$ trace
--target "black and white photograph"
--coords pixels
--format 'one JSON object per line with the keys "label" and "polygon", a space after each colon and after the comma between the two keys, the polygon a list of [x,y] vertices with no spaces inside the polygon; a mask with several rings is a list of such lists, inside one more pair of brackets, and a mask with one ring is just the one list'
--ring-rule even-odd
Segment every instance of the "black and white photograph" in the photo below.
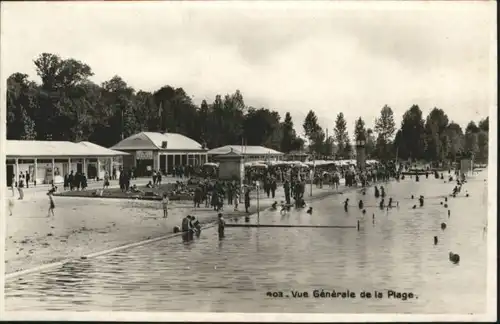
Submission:
{"label": "black and white photograph", "polygon": [[93,1],[32,2],[2,2],[0,21],[0,159],[0,176],[1,318],[14,320],[295,321],[495,321],[497,304],[497,25],[495,1]]}

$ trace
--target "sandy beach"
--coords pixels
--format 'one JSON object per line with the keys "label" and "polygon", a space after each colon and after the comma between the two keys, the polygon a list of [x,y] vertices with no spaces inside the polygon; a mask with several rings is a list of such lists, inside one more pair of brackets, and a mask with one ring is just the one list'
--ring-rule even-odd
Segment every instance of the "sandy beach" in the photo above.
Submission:
{"label": "sandy beach", "polygon": [[[5,262],[7,274],[36,267],[41,265],[84,256],[116,247],[173,233],[173,227],[180,224],[182,218],[188,214],[194,215],[203,223],[214,221],[218,213],[209,208],[194,209],[190,202],[172,202],[167,220],[162,217],[163,213],[159,202],[90,198],[55,197],[55,217],[47,217],[48,199],[44,191],[35,192],[22,201],[14,200],[13,216],[6,215],[6,241]],[[284,201],[283,189],[279,188],[275,199],[265,197],[264,193],[260,193],[260,209],[269,208],[274,201]],[[321,189],[314,186],[312,198],[318,198],[336,192],[326,185]],[[225,216],[243,216],[244,205],[240,204],[238,212],[234,212],[232,207],[226,206]],[[256,198],[251,199],[251,212],[255,212],[257,203]],[[309,186],[306,187],[305,200],[311,199]]]}

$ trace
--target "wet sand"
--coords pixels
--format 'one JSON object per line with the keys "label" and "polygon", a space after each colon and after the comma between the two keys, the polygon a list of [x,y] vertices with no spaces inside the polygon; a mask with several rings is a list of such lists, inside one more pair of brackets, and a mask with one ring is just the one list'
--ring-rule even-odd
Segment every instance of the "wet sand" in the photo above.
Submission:
{"label": "wet sand", "polygon": [[[140,241],[173,234],[173,227],[180,224],[182,218],[188,214],[194,215],[203,223],[216,220],[217,212],[210,208],[202,208],[194,209],[190,202],[171,202],[168,218],[164,220],[160,202],[154,202],[134,200],[89,198],[55,197],[55,217],[47,217],[49,202],[44,190],[30,195],[23,201],[14,200],[13,216],[6,213],[6,240],[5,263],[7,274],[36,267],[42,265],[81,257],[93,253]],[[265,197],[264,192],[260,194],[260,209],[268,208],[275,201],[284,201],[283,189],[279,188],[275,199]],[[313,197],[319,197],[336,192],[327,186],[321,189],[313,186]],[[238,213],[233,213],[233,206],[225,206],[224,214],[243,215],[244,205],[240,204]],[[256,212],[256,200],[254,197],[251,202],[253,212]],[[307,202],[310,191],[307,185],[305,196]]]}

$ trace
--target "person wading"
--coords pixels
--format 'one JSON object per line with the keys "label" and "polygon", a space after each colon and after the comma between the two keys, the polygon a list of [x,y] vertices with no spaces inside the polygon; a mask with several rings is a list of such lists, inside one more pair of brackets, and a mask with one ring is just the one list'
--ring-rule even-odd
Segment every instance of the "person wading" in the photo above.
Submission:
{"label": "person wading", "polygon": [[183,241],[185,242],[189,241],[190,235],[189,236],[190,228],[190,217],[189,215],[185,217],[182,220],[181,226],[182,236]]}
{"label": "person wading", "polygon": [[248,213],[249,213],[250,203],[250,190],[247,188],[245,192],[245,212]]}
{"label": "person wading", "polygon": [[218,216],[218,229],[219,239],[222,239],[224,237],[225,225],[225,221],[221,213],[219,213]]}
{"label": "person wading", "polygon": [[162,200],[163,214],[163,218],[167,218],[168,216],[168,209],[169,201],[168,194],[164,192]]}

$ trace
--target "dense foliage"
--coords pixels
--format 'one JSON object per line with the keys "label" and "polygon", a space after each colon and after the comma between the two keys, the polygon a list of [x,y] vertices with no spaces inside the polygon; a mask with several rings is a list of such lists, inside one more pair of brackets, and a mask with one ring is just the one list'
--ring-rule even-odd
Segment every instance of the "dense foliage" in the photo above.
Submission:
{"label": "dense foliage", "polygon": [[[141,131],[163,132],[167,131],[183,134],[212,148],[230,144],[260,145],[286,152],[304,150],[304,140],[297,135],[291,115],[287,112],[283,121],[278,112],[265,108],[248,107],[245,103],[242,93],[237,90],[233,94],[216,95],[212,103],[203,100],[198,107],[183,89],[167,85],[153,92],[135,90],[117,75],[99,86],[88,79],[93,75],[91,67],[75,59],[64,59],[54,54],[42,53],[34,62],[41,84],[31,81],[28,75],[16,72],[7,79],[7,139],[63,140],[78,141],[86,140],[109,147],[126,137]],[[362,133],[366,139],[366,149],[369,157],[383,159],[398,157],[439,161],[456,158],[459,154],[474,154],[478,160],[486,161],[488,154],[488,118],[475,123],[471,120],[464,133],[459,125],[450,121],[442,109],[434,108],[425,120],[419,107],[415,104],[404,114],[400,129],[396,130],[393,111],[387,104],[382,109],[373,129],[366,129],[365,123],[361,117],[355,121],[354,134],[356,138]],[[351,158],[356,152],[350,140],[347,122],[342,112],[338,113],[331,137],[319,124],[317,115],[310,109],[302,125],[309,144],[308,150],[318,157]]]}

